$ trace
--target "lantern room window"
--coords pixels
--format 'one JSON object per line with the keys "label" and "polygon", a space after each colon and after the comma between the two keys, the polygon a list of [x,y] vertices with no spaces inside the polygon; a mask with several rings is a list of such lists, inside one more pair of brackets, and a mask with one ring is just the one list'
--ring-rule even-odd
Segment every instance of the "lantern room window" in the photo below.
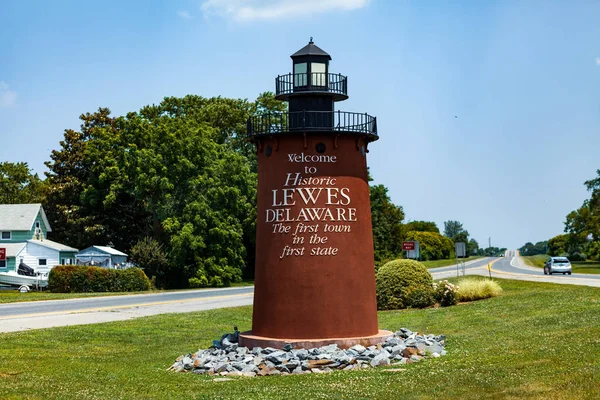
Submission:
{"label": "lantern room window", "polygon": [[303,86],[307,86],[307,63],[298,63],[294,65],[294,86],[296,87]]}
{"label": "lantern room window", "polygon": [[316,86],[322,86],[322,87],[326,86],[326,63],[311,62],[311,85]]}

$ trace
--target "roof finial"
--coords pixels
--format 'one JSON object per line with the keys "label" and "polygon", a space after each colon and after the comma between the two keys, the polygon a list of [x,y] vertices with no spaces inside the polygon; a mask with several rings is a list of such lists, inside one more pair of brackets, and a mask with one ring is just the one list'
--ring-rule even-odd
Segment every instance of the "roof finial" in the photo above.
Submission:
{"label": "roof finial", "polygon": [[314,44],[312,35],[310,38],[309,44]]}

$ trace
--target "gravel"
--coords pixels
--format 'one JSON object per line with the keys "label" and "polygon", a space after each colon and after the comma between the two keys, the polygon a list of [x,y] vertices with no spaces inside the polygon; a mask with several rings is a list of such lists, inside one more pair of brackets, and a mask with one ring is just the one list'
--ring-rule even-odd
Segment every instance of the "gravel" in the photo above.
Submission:
{"label": "gravel", "polygon": [[437,358],[446,354],[444,347],[446,338],[444,335],[421,335],[406,328],[402,328],[383,343],[366,348],[358,344],[346,349],[341,349],[335,344],[309,349],[294,348],[292,344],[287,344],[281,349],[256,347],[251,349],[237,345],[237,334],[225,334],[220,341],[216,340],[211,348],[199,350],[195,353],[179,356],[167,370],[178,372],[191,372],[197,374],[213,375],[221,377],[248,377],[315,373],[330,373],[336,370],[351,370],[384,366],[409,364],[422,361],[429,358]]}

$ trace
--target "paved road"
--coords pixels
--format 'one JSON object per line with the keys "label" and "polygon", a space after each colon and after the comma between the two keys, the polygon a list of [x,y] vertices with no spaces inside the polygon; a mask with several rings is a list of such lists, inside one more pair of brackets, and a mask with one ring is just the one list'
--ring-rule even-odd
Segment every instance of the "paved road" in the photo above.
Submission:
{"label": "paved road", "polygon": [[485,269],[489,263],[496,261],[499,258],[495,257],[487,257],[483,258],[470,261],[465,263],[464,272],[462,268],[455,265],[445,267],[433,268],[429,270],[435,280],[441,279],[445,279],[451,277],[463,276],[463,271],[466,275],[473,274],[478,274]]}
{"label": "paved road", "polygon": [[171,292],[153,294],[114,296],[29,302],[0,304],[0,332],[10,332],[23,330],[124,320],[145,316],[166,313],[190,312],[218,308],[231,307],[252,304],[254,287],[239,287],[237,288],[213,289]]}
{"label": "paved road", "polygon": [[506,256],[499,261],[493,264],[492,269],[492,275],[503,278],[511,279],[537,281],[564,284],[580,285],[600,287],[600,275],[575,273],[571,275],[554,274],[552,275],[544,275],[543,269],[529,266],[523,260],[515,251],[506,251]]}
{"label": "paved road", "polygon": [[[587,274],[557,275],[544,275],[542,268],[537,268],[526,265],[514,249],[506,252],[504,257],[487,258],[467,264],[465,271],[467,275],[476,275],[489,276],[489,272],[486,265],[491,262],[491,271],[492,277],[510,279],[565,284],[580,285],[600,287],[600,275]],[[429,269],[435,279],[442,279],[457,276],[455,265],[452,270],[447,267],[441,268]]]}
{"label": "paved road", "polygon": [[[0,304],[0,332],[9,332],[43,328],[124,320],[146,316],[167,313],[180,313],[253,304],[254,287],[240,287],[239,288],[211,289],[160,293],[154,294],[117,296]],[[500,278],[580,285],[600,287],[600,275],[577,274],[548,276],[543,274],[543,270],[526,265],[515,251],[507,251],[505,257],[489,257],[467,262],[464,269],[465,275],[479,275],[488,276],[489,272],[487,266],[491,264],[492,276]],[[452,266],[429,269],[435,280],[457,276],[457,266]],[[458,274],[463,276],[463,269],[459,267]]]}

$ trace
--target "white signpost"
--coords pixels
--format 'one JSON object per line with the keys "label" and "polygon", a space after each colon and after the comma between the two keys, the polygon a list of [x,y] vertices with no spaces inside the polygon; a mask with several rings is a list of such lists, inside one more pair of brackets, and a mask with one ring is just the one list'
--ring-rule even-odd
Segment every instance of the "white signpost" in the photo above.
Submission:
{"label": "white signpost", "polygon": [[464,259],[461,259],[461,262],[458,261],[459,257],[464,258],[466,255],[466,244],[463,242],[459,242],[455,243],[455,250],[457,269],[457,278],[460,274],[459,272],[462,266],[462,275],[465,276],[466,274],[466,268],[465,264]]}

